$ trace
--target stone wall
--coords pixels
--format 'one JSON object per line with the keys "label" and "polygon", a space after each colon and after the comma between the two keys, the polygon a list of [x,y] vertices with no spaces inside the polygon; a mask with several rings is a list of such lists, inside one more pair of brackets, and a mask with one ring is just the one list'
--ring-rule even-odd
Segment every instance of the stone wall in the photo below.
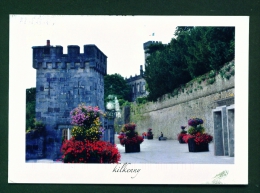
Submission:
{"label": "stone wall", "polygon": [[214,78],[216,82],[209,84],[207,78],[203,81],[194,80],[190,82],[184,87],[180,88],[175,94],[175,96],[171,96],[170,94],[164,95],[161,99],[156,102],[151,102],[141,105],[135,105],[137,104],[131,106],[131,122],[135,122],[137,125],[137,130],[140,135],[143,132],[147,132],[147,128],[152,128],[153,133],[155,138],[159,137],[160,133],[163,132],[164,136],[170,139],[177,139],[177,134],[181,131],[180,126],[188,126],[187,122],[189,118],[196,117],[204,119],[204,126],[207,132],[213,135],[213,122],[212,109],[216,108],[217,106],[221,106],[220,100],[230,99],[234,101],[234,95],[235,91],[234,86],[234,76],[232,76],[228,79],[222,78],[220,74],[217,74]]}

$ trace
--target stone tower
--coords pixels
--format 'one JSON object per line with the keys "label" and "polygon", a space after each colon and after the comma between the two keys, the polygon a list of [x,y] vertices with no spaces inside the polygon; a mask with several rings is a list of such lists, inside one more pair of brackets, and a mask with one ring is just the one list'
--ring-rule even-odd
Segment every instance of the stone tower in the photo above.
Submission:
{"label": "stone tower", "polygon": [[81,103],[92,106],[97,106],[102,110],[104,110],[104,77],[107,73],[107,57],[96,45],[84,45],[84,53],[80,53],[80,47],[76,45],[69,45],[68,47],[67,54],[63,54],[63,46],[51,46],[49,39],[46,46],[36,46],[32,47],[33,51],[33,66],[36,70],[36,120],[41,121],[46,125],[44,152],[45,157],[53,159],[59,157],[62,138],[70,138],[70,111],[76,107]]}

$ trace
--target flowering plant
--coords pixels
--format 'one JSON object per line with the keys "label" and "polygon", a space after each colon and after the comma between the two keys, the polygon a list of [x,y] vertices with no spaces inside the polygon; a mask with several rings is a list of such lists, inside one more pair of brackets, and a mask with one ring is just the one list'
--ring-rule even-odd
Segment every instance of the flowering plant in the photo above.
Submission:
{"label": "flowering plant", "polygon": [[195,127],[193,126],[192,126],[188,129],[188,133],[191,134],[196,134],[197,132],[204,133],[205,132],[205,128],[201,125],[199,125]]}
{"label": "flowering plant", "polygon": [[190,127],[188,130],[188,134],[184,136],[183,136],[182,140],[183,139],[185,143],[188,143],[189,138],[190,139],[194,139],[195,143],[198,145],[202,143],[210,143],[213,139],[214,138],[210,135],[206,133],[205,132],[205,128],[201,125],[203,124],[203,120],[199,118],[193,118],[188,120],[188,123]]}
{"label": "flowering plant", "polygon": [[178,140],[180,143],[184,143],[183,138],[183,137],[187,135],[186,133],[188,132],[184,130],[186,127],[187,126],[181,126],[182,131],[176,136],[178,136]]}
{"label": "flowering plant", "polygon": [[181,128],[183,131],[186,127],[187,126],[181,126]]}
{"label": "flowering plant", "polygon": [[147,134],[148,133],[144,132],[143,131],[142,136],[147,136]]}
{"label": "flowering plant", "polygon": [[183,136],[183,141],[184,139],[185,143],[188,143],[189,138],[190,139],[194,139],[195,143],[198,145],[202,143],[210,143],[213,139],[214,138],[210,135],[205,133],[198,133],[200,132],[197,133],[193,135],[187,135]]}
{"label": "flowering plant", "polygon": [[135,130],[136,126],[137,125],[133,123],[129,123],[124,125],[123,126],[124,131],[128,131],[133,130],[131,131]]}
{"label": "flowering plant", "polygon": [[69,140],[65,140],[65,141],[62,145],[61,150],[63,154],[62,159],[64,163],[118,163],[120,160],[121,156],[116,146],[108,142],[102,141],[97,141],[93,142],[88,140],[80,141],[76,140],[74,137]]}
{"label": "flowering plant", "polygon": [[104,114],[96,107],[92,107],[83,105],[85,104],[80,104],[79,106],[71,111],[71,117],[72,121],[70,122],[74,125],[72,129],[72,135],[73,137],[69,140],[64,140],[61,148],[61,152],[63,153],[62,159],[64,163],[117,163],[120,159],[120,155],[118,150],[116,146],[108,142],[100,141],[103,132],[103,128],[101,127],[100,116]]}
{"label": "flowering plant", "polygon": [[192,118],[188,120],[188,124],[189,126],[193,126],[196,127],[198,125],[203,124],[203,120],[199,118]]}
{"label": "flowering plant", "polygon": [[96,119],[102,115],[104,115],[101,110],[97,107],[87,106],[83,103],[81,104],[70,112],[71,120],[72,118],[71,123],[74,125],[82,126],[86,127],[90,127]]}
{"label": "flowering plant", "polygon": [[98,109],[100,108],[96,107],[86,106],[84,104],[80,104],[77,108],[73,109],[70,114],[72,119],[71,123],[75,125],[74,126],[72,130],[72,136],[77,140],[81,140],[88,139],[86,140],[96,141],[100,139],[103,133],[103,129],[101,126],[100,116],[104,114]]}
{"label": "flowering plant", "polygon": [[141,144],[143,141],[143,137],[139,136],[137,132],[135,132],[136,124],[132,123],[129,123],[124,125],[121,132],[118,137],[120,141],[120,143],[123,147],[126,144]]}
{"label": "flowering plant", "polygon": [[153,136],[152,129],[153,128],[148,128],[147,136]]}
{"label": "flowering plant", "polygon": [[122,136],[117,137],[120,139],[120,143],[123,147],[126,143],[128,145],[141,144],[143,141],[143,137],[137,135],[135,136],[130,138],[126,137],[120,137]]}
{"label": "flowering plant", "polygon": [[183,137],[187,135],[186,133],[179,133],[178,136],[178,141],[183,140]]}

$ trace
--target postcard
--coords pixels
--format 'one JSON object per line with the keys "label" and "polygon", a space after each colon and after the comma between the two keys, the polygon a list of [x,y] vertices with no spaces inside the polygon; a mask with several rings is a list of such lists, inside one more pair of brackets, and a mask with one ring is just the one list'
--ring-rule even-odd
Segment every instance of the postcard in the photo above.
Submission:
{"label": "postcard", "polygon": [[248,184],[248,122],[249,16],[127,16],[85,15],[10,15],[9,80],[9,104],[8,183],[93,184],[172,184],[243,185]]}

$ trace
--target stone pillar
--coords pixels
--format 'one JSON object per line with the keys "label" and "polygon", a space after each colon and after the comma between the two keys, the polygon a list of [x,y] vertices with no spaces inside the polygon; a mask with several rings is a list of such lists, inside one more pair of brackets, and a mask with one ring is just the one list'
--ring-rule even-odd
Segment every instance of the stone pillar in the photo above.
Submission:
{"label": "stone pillar", "polygon": [[228,147],[228,136],[227,121],[227,115],[226,106],[225,106],[223,107],[222,108],[222,124],[223,138],[224,154],[226,156],[230,155],[229,154]]}
{"label": "stone pillar", "polygon": [[234,119],[235,107],[236,106],[232,105],[228,107],[227,108],[227,121],[228,135],[228,139],[229,155],[230,157],[234,157],[234,127],[235,129],[234,124]]}
{"label": "stone pillar", "polygon": [[213,137],[214,143],[214,155],[217,156],[222,156],[224,155],[223,140],[222,127],[221,110],[217,108],[213,110],[213,117],[214,133],[214,139]]}
{"label": "stone pillar", "polygon": [[215,108],[217,109],[213,109],[213,115],[214,133],[214,146],[215,154],[216,156],[220,156],[229,155],[228,148],[228,136],[227,123],[226,106],[222,106],[220,107]]}

